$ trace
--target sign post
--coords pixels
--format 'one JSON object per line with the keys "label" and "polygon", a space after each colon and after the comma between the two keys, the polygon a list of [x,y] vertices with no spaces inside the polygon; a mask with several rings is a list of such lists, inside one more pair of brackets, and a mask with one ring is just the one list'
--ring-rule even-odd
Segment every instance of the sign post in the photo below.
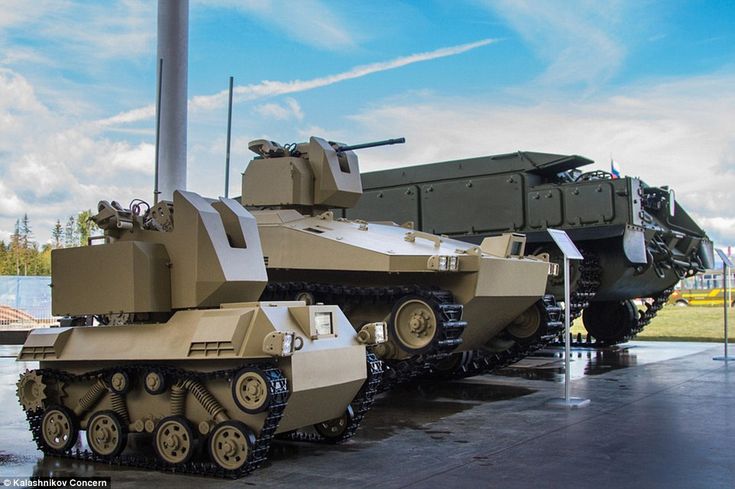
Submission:
{"label": "sign post", "polygon": [[550,235],[563,254],[564,258],[563,270],[564,278],[564,300],[565,308],[564,312],[565,334],[565,363],[564,398],[551,400],[547,403],[550,407],[563,408],[581,408],[590,405],[590,399],[573,398],[570,394],[571,380],[570,363],[571,359],[570,330],[570,284],[569,282],[570,272],[569,268],[570,260],[582,260],[583,256],[564,230],[548,229]]}
{"label": "sign post", "polygon": [[733,266],[732,262],[726,254],[720,249],[716,249],[716,251],[723,263],[723,289],[724,295],[723,299],[724,307],[724,355],[715,357],[714,356],[713,360],[728,362],[730,360],[735,360],[735,358],[728,357],[728,315],[731,299],[730,299],[729,276]]}

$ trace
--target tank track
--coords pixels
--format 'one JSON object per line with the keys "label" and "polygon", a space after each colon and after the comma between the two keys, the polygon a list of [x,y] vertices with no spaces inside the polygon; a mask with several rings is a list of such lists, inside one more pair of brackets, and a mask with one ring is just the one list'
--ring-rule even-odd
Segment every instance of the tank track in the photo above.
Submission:
{"label": "tank track", "polygon": [[163,471],[224,478],[238,478],[246,475],[256,469],[266,460],[271,443],[286,406],[290,394],[286,379],[280,370],[271,363],[261,364],[240,365],[236,368],[205,373],[189,371],[157,365],[144,365],[104,369],[80,375],[76,375],[53,369],[40,369],[36,371],[45,378],[67,384],[77,381],[93,380],[106,377],[114,371],[124,370],[129,375],[140,375],[147,369],[155,369],[165,375],[168,380],[192,379],[201,380],[230,379],[243,366],[256,366],[264,372],[271,392],[271,402],[264,422],[248,455],[248,460],[244,466],[235,471],[226,470],[209,461],[193,461],[182,464],[171,465],[155,458],[136,454],[132,455],[122,454],[113,458],[103,458],[88,450],[70,449],[62,453],[53,452],[44,443],[41,431],[44,412],[40,409],[26,413],[34,441],[40,451],[47,455],[69,458],[86,461]]}
{"label": "tank track", "polygon": [[[578,347],[609,347],[627,342],[635,338],[656,316],[659,310],[662,309],[667,302],[669,297],[673,292],[674,288],[669,288],[652,297],[652,303],[645,303],[645,310],[638,311],[639,315],[637,325],[631,333],[616,341],[604,341],[598,340],[588,333],[584,339],[580,332],[576,338],[572,337],[571,346]],[[553,346],[563,346],[563,335],[558,342]]]}
{"label": "tank track", "polygon": [[663,309],[674,289],[673,287],[666,289],[652,298],[653,299],[652,303],[645,303],[646,309],[643,311],[639,311],[639,315],[638,324],[630,339],[642,331],[656,316],[659,310]]}
{"label": "tank track", "polygon": [[427,366],[427,361],[447,356],[463,342],[461,336],[467,324],[461,320],[463,305],[454,303],[453,293],[445,290],[414,285],[375,287],[364,287],[334,284],[299,282],[273,282],[268,284],[261,297],[261,301],[276,300],[293,300],[298,293],[305,292],[311,293],[316,302],[337,305],[345,310],[355,306],[382,304],[392,309],[393,305],[403,297],[414,296],[433,302],[441,317],[442,335],[433,345],[431,349],[416,357],[405,360],[383,360],[384,370],[380,391],[385,391],[397,385],[411,380],[425,373]]}
{"label": "tank track", "polygon": [[[600,279],[601,269],[597,255],[588,251],[581,250],[583,259],[579,267],[581,275],[570,295],[570,325],[575,320],[581,317],[584,309],[588,307],[591,299],[595,296],[600,285]],[[564,318],[562,315],[562,327],[557,338],[549,344],[552,346],[564,346],[564,329],[563,324]]]}
{"label": "tank track", "polygon": [[563,330],[563,313],[561,307],[557,304],[553,295],[547,294],[542,298],[544,309],[544,319],[547,331],[530,342],[516,341],[512,347],[506,350],[499,352],[473,351],[470,359],[462,364],[459,368],[451,372],[445,372],[432,370],[428,376],[433,379],[440,378],[448,380],[457,380],[474,376],[488,374],[505,367],[522,359],[536,351],[543,348],[556,339]]}
{"label": "tank track", "polygon": [[291,441],[325,443],[333,444],[342,442],[352,438],[358,429],[365,415],[371,407],[380,386],[383,373],[383,362],[375,355],[370,352],[367,356],[367,378],[360,390],[350,404],[352,411],[352,415],[344,431],[338,437],[325,437],[318,433],[305,432],[301,431],[294,431],[277,436],[277,438]]}
{"label": "tank track", "polygon": [[605,347],[625,343],[635,338],[656,316],[659,310],[662,309],[667,302],[669,297],[673,292],[674,288],[669,288],[652,297],[652,303],[645,302],[645,310],[638,310],[639,315],[636,327],[627,335],[620,339],[615,341],[602,341],[594,339],[594,337],[590,335],[587,336],[586,342],[573,342],[573,346],[598,346]]}
{"label": "tank track", "polygon": [[589,301],[595,296],[600,285],[600,279],[601,269],[597,255],[590,252],[582,251],[583,259],[579,267],[581,275],[574,290],[570,295],[570,321],[573,321],[581,316],[584,309],[589,306]]}

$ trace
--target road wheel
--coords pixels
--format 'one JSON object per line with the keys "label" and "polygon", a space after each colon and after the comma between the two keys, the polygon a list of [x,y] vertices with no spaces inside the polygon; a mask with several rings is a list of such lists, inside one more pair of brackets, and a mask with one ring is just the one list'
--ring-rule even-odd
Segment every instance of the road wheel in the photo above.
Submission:
{"label": "road wheel", "polygon": [[346,434],[349,427],[354,417],[354,412],[351,405],[348,408],[342,416],[330,420],[315,424],[314,427],[317,432],[328,441],[335,443],[342,440]]}
{"label": "road wheel", "polygon": [[427,301],[418,297],[406,297],[396,304],[391,315],[389,323],[392,336],[400,348],[405,351],[413,354],[427,351],[440,334],[440,326],[436,309]]}
{"label": "road wheel", "polygon": [[50,452],[60,454],[66,452],[76,443],[78,436],[78,425],[76,417],[72,411],[65,407],[60,405],[49,406],[44,415],[42,421],[42,438],[44,445],[48,448]]}
{"label": "road wheel", "polygon": [[127,428],[121,420],[119,415],[113,411],[102,411],[95,414],[91,417],[87,426],[87,439],[90,449],[99,456],[105,458],[113,458],[121,453],[125,448],[127,441]]}
{"label": "road wheel", "polygon": [[241,410],[249,414],[256,414],[265,411],[269,407],[271,399],[269,384],[263,371],[256,368],[247,367],[240,370],[235,376],[232,383],[232,394],[236,403]]}
{"label": "road wheel", "polygon": [[230,471],[236,471],[242,468],[248,460],[249,456],[256,441],[255,435],[244,423],[233,420],[229,420],[218,424],[211,433],[209,439],[209,452],[211,460],[217,465],[223,469]]}
{"label": "road wheel", "polygon": [[181,416],[170,416],[161,420],[158,424],[153,434],[155,452],[160,459],[169,464],[183,464],[189,461],[193,455],[194,451],[194,433],[190,423],[187,419]]}
{"label": "road wheel", "polygon": [[584,323],[587,330],[598,342],[609,344],[614,344],[626,341],[632,337],[638,325],[639,313],[632,299],[618,302],[613,301],[599,302],[591,302],[588,308],[584,310],[583,317]]}

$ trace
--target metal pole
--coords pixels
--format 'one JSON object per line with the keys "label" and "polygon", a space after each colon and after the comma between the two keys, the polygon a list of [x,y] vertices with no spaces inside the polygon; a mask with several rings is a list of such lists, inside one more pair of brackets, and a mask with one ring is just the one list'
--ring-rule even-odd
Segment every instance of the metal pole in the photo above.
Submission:
{"label": "metal pole", "polygon": [[728,320],[729,298],[729,270],[727,265],[723,260],[723,280],[724,296],[723,300],[724,304],[724,360],[726,363],[729,359],[728,354],[728,344],[729,340],[728,335]]}
{"label": "metal pole", "polygon": [[729,257],[720,249],[714,249],[717,253],[722,261],[723,265],[722,274],[723,272],[723,291],[724,295],[723,299],[724,333],[724,356],[719,356],[712,358],[715,360],[729,362],[728,351],[729,347],[728,314],[730,305],[729,282],[730,271],[733,265]]}
{"label": "metal pole", "polygon": [[155,151],[155,162],[154,185],[154,205],[158,203],[158,198],[160,193],[159,186],[159,162],[160,132],[161,110],[161,89],[162,79],[163,59],[159,58],[156,100],[156,128]]}
{"label": "metal pole", "polygon": [[188,20],[189,0],[158,0],[158,58],[164,61],[166,69],[162,74],[160,109],[159,171],[160,197],[165,200],[172,199],[174,190],[186,189],[187,135],[187,84],[188,62]]}
{"label": "metal pole", "polygon": [[565,333],[565,402],[570,404],[570,383],[571,379],[570,372],[570,319],[570,298],[569,269],[569,260],[565,254],[564,259],[564,293],[565,307],[564,311]]}
{"label": "metal pole", "polygon": [[233,88],[234,76],[229,76],[229,89],[228,112],[227,127],[226,150],[225,182],[225,191],[224,196],[228,199],[229,186],[230,164],[231,135],[232,108],[233,96]]}

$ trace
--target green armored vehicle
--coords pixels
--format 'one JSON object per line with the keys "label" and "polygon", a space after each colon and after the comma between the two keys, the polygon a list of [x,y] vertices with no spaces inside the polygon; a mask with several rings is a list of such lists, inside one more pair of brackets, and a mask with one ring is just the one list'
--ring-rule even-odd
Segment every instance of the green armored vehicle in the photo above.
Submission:
{"label": "green armored vehicle", "polygon": [[[584,322],[589,334],[602,344],[625,342],[641,330],[664,304],[674,285],[683,277],[692,275],[712,265],[713,255],[712,244],[704,232],[675,200],[673,191],[665,187],[652,187],[635,177],[618,178],[603,171],[582,172],[579,168],[594,162],[581,156],[519,152],[366,173],[362,177],[365,194],[358,204],[344,213],[350,219],[410,221],[421,231],[444,234],[472,243],[506,232],[519,232],[527,235],[527,246],[533,254],[548,253],[557,264],[562,258],[546,232],[548,228],[564,229],[584,253],[584,262],[574,268],[575,292],[572,297],[571,309],[575,317],[584,309]],[[551,277],[548,290],[558,298],[563,298],[561,278]],[[633,302],[634,298],[650,298],[645,311],[639,311]]]}
{"label": "green armored vehicle", "polygon": [[[524,253],[525,237],[514,232],[488,238],[475,245],[389,223],[372,223],[335,217],[335,213],[356,206],[362,192],[357,156],[352,150],[383,142],[349,147],[312,137],[309,142],[284,147],[271,141],[257,140],[250,143],[250,149],[260,156],[251,161],[243,175],[242,202],[252,212],[258,223],[269,279],[263,300],[305,300],[309,303],[332,303],[340,306],[357,330],[365,323],[386,320],[389,328],[388,341],[373,351],[390,365],[391,381],[401,381],[431,369],[461,369],[460,376],[485,372],[517,359],[550,341],[560,327],[558,306],[544,292],[547,278],[554,270],[545,256],[528,256]],[[476,351],[471,361],[463,352]]]}
{"label": "green armored vehicle", "polygon": [[[300,303],[257,302],[267,279],[255,220],[233,199],[208,200],[190,192],[176,191],[173,202],[161,202],[149,209],[139,201],[126,210],[116,203],[101,202],[94,220],[105,232],[103,244],[52,251],[53,314],[67,316],[62,327],[32,330],[18,356],[19,361],[39,361],[39,368],[23,373],[16,388],[38,448],[48,454],[179,472],[238,478],[259,466],[265,460],[272,437],[308,427],[313,436],[336,442],[352,435],[372,402],[382,371],[381,362],[365,350],[381,342],[385,334],[385,323],[366,323],[357,335],[339,307]],[[125,449],[130,437],[150,438],[156,456],[150,457]],[[80,430],[86,431],[87,451],[77,444]]]}

